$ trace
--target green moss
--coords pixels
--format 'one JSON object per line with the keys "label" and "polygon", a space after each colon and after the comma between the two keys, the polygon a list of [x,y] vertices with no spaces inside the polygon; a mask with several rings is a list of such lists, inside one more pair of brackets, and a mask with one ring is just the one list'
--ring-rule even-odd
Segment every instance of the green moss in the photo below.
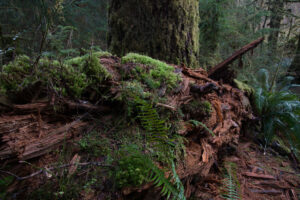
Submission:
{"label": "green moss", "polygon": [[210,116],[210,115],[212,111],[212,105],[207,101],[200,101],[194,100],[185,105],[183,105],[183,111],[191,114],[192,117],[198,119],[200,117],[205,117]]}
{"label": "green moss", "polygon": [[106,51],[98,51],[93,53],[96,57],[100,58],[103,57],[107,57],[112,56],[112,54]]}
{"label": "green moss", "polygon": [[90,57],[86,58],[84,67],[82,71],[84,73],[93,80],[95,80],[100,83],[103,81],[108,79],[112,77],[110,73],[108,72],[106,68],[105,68],[100,64],[99,59],[98,59],[96,54],[92,54]]}
{"label": "green moss", "polygon": [[178,83],[181,79],[178,74],[174,73],[174,68],[171,66],[161,61],[154,59],[150,57],[134,53],[130,53],[123,57],[122,58],[122,62],[123,64],[128,63],[134,63],[141,64],[145,65],[149,67],[149,69],[139,66],[132,70],[132,74],[134,75],[136,79],[143,81],[149,87],[152,89],[158,89],[158,88],[163,86],[164,83],[168,87],[166,88],[171,89],[175,88]]}
{"label": "green moss", "polygon": [[37,67],[35,69],[28,56],[19,56],[12,62],[2,67],[4,71],[0,73],[1,80],[0,81],[0,92],[2,93],[16,94],[25,88],[39,81],[43,87],[48,85],[52,86],[56,91],[65,96],[80,98],[84,93],[89,88],[99,93],[99,86],[102,82],[111,78],[111,74],[101,65],[98,57],[106,55],[110,55],[106,52],[97,52],[94,54],[88,54],[81,57],[77,57],[61,62],[55,60],[51,60],[47,58],[42,58],[40,59]]}
{"label": "green moss", "polygon": [[14,91],[18,91],[32,83],[32,84],[38,80],[38,78],[33,76],[31,76],[33,69],[32,65],[30,61],[30,58],[24,55],[20,56],[18,56],[15,60],[6,65],[3,66],[3,70],[0,74],[0,83],[1,91],[3,92],[10,91],[8,92]]}

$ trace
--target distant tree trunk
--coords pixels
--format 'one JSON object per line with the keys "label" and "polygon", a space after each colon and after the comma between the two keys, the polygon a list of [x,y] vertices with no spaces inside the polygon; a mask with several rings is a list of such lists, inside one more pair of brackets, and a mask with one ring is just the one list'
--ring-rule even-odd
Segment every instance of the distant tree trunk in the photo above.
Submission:
{"label": "distant tree trunk", "polygon": [[199,19],[198,0],[111,0],[109,11],[108,47],[111,52],[120,56],[122,56],[129,52],[135,52],[145,54],[158,59],[164,60],[168,62],[177,64],[184,63],[191,66],[195,66],[198,64],[199,44],[199,29],[198,27]]}
{"label": "distant tree trunk", "polygon": [[300,84],[300,35],[299,33],[298,40],[298,44],[295,55],[294,59],[290,67],[289,71],[294,72],[295,72],[296,78],[296,82]]}
{"label": "distant tree trunk", "polygon": [[222,2],[217,0],[213,0],[215,1],[200,1],[199,9],[200,15],[200,22],[199,26],[200,30],[200,43],[201,47],[200,52],[201,57],[200,58],[200,64],[207,65],[211,65],[211,60],[215,60],[210,58],[216,55],[214,55],[217,49],[219,36],[220,34],[220,18],[222,14],[222,10],[220,9],[222,5]]}
{"label": "distant tree trunk", "polygon": [[270,24],[269,24],[272,31],[268,39],[269,40],[270,48],[271,50],[276,51],[277,47],[278,37],[279,37],[280,29],[281,22],[283,18],[284,0],[274,0],[269,2],[271,3],[270,7],[271,15],[270,20]]}

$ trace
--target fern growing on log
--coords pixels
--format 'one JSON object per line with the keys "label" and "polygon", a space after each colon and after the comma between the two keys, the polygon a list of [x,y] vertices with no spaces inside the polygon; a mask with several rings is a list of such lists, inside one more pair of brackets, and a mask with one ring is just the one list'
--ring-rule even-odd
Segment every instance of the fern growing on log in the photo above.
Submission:
{"label": "fern growing on log", "polygon": [[135,103],[137,104],[137,108],[139,109],[138,117],[140,121],[142,126],[147,132],[146,136],[147,140],[155,146],[163,150],[164,148],[168,148],[170,146],[174,146],[171,139],[169,137],[169,133],[168,129],[165,125],[165,121],[160,119],[158,114],[156,110],[152,107],[152,105],[144,100],[139,98],[135,98]]}

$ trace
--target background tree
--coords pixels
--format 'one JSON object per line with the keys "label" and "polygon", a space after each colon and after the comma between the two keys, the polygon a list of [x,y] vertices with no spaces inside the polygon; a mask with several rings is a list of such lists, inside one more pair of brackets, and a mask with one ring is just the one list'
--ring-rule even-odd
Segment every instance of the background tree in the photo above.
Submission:
{"label": "background tree", "polygon": [[192,66],[197,66],[199,53],[199,29],[198,27],[199,19],[198,0],[116,0],[112,0],[109,9],[109,19],[108,46],[110,51],[115,54],[121,56],[129,52],[135,52],[145,54],[158,59],[164,60],[171,63],[180,64],[181,62]]}
{"label": "background tree", "polygon": [[292,63],[290,67],[290,71],[295,72],[296,81],[299,85],[300,83],[300,35],[299,33],[298,39],[298,43],[296,51],[295,56]]}

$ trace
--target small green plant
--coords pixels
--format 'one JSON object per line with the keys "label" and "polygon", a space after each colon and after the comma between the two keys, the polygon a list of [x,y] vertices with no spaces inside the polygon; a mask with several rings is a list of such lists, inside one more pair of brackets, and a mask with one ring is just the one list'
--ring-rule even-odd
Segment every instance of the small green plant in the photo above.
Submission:
{"label": "small green plant", "polygon": [[101,137],[100,133],[96,131],[93,131],[87,135],[80,140],[79,139],[78,143],[82,151],[86,152],[95,156],[107,155],[111,153],[110,143],[109,143],[108,139]]}
{"label": "small green plant", "polygon": [[144,183],[149,181],[149,169],[146,168],[143,158],[142,160],[140,155],[131,154],[133,155],[123,155],[119,161],[118,160],[118,165],[117,169],[115,173],[116,181],[117,186],[120,188],[127,186],[138,186]]}
{"label": "small green plant", "polygon": [[0,199],[5,199],[7,195],[6,191],[8,186],[13,182],[14,178],[12,176],[8,176],[3,178],[1,176],[0,183]]}
{"label": "small green plant", "polygon": [[285,77],[281,82],[275,83],[276,77],[274,77],[270,84],[269,76],[269,72],[265,69],[261,69],[258,73],[257,78],[257,84],[255,88],[255,105],[258,116],[259,115],[261,123],[261,127],[260,128],[264,138],[265,142],[265,152],[267,146],[272,140],[277,133],[278,136],[279,131],[281,132],[283,137],[290,142],[292,148],[296,147],[300,145],[300,102],[298,97],[294,94],[289,91],[289,89],[292,85],[291,84],[292,79],[289,77]]}
{"label": "small green plant", "polygon": [[222,196],[224,198],[230,200],[240,200],[239,189],[240,187],[236,172],[237,168],[236,164],[231,162],[226,162],[225,165],[225,170],[223,183],[223,187],[224,193]]}

